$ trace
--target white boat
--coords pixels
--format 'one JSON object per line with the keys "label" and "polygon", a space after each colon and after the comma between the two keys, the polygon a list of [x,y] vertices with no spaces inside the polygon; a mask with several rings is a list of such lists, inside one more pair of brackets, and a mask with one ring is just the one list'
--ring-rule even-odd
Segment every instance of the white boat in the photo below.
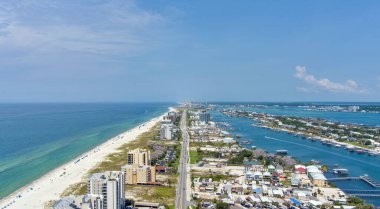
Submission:
{"label": "white boat", "polygon": [[288,150],[276,150],[276,154],[283,155],[287,155],[288,154]]}

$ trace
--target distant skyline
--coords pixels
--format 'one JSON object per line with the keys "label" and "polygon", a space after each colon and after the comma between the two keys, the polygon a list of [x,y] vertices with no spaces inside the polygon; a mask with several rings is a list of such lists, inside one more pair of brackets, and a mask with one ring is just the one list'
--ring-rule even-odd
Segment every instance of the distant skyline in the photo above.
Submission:
{"label": "distant skyline", "polygon": [[380,102],[380,2],[375,0],[361,1],[301,1],[254,1],[250,0],[234,1],[191,1],[187,2],[163,0],[152,1],[112,0],[1,0],[0,5],[0,103],[9,102],[142,102],[146,101],[171,102],[188,100],[199,101],[347,101]]}

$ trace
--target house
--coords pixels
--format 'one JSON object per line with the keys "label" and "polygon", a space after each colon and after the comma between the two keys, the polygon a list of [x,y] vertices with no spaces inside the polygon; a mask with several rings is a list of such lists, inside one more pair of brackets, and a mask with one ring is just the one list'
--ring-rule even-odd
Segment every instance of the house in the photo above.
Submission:
{"label": "house", "polygon": [[307,172],[306,168],[300,167],[298,168],[296,168],[295,171],[296,173],[301,174],[305,174]]}
{"label": "house", "polygon": [[276,171],[276,170],[275,166],[271,165],[269,165],[268,168],[268,172],[272,173]]}
{"label": "house", "polygon": [[168,168],[165,166],[159,165],[161,166],[156,166],[155,169],[156,169],[156,173],[166,173]]}
{"label": "house", "polygon": [[258,171],[254,172],[253,176],[254,174],[254,179],[257,180],[262,180],[263,178],[263,174],[261,173],[263,172]]}
{"label": "house", "polygon": [[305,174],[307,171],[306,166],[298,164],[294,166],[295,170],[296,173]]}
{"label": "house", "polygon": [[249,172],[246,172],[245,176],[247,181],[252,181],[254,179],[254,175],[251,171],[247,171]]}
{"label": "house", "polygon": [[272,176],[270,172],[267,171],[263,173],[263,179],[266,180],[271,180]]}
{"label": "house", "polygon": [[291,177],[291,186],[294,187],[298,187],[300,183],[300,180],[297,178],[293,177],[292,179]]}

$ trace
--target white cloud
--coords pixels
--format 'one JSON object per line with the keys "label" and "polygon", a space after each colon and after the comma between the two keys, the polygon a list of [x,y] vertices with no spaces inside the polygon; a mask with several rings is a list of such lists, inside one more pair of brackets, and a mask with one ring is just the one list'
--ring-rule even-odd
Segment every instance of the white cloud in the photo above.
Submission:
{"label": "white cloud", "polygon": [[34,1],[24,0],[17,1],[9,0],[5,0],[0,3],[0,47],[4,50],[22,50],[30,52],[47,52],[64,50],[88,53],[108,53],[135,52],[153,46],[156,41],[154,31],[164,20],[162,16],[153,12],[140,9],[133,0],[85,1],[74,1],[38,0]]}
{"label": "white cloud", "polygon": [[[296,66],[295,68],[296,72],[294,75],[295,78],[302,80],[311,85],[313,90],[325,90],[330,92],[341,93],[367,93],[367,90],[360,87],[359,86],[356,81],[350,79],[343,83],[334,82],[326,78],[317,78],[313,75],[309,74],[308,73],[305,66]],[[308,88],[306,88],[302,87],[303,91]]]}

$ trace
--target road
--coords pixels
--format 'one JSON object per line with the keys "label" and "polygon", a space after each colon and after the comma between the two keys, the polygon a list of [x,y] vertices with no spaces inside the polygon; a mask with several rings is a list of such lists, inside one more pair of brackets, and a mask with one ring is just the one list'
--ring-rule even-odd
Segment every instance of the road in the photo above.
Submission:
{"label": "road", "polygon": [[182,147],[180,160],[180,164],[178,169],[179,175],[178,184],[176,194],[176,209],[186,209],[187,207],[187,194],[188,190],[187,186],[187,165],[189,157],[188,147],[189,145],[189,136],[187,130],[186,117],[187,119],[187,113],[188,112],[184,111],[181,117],[180,130],[181,128],[182,134]]}

